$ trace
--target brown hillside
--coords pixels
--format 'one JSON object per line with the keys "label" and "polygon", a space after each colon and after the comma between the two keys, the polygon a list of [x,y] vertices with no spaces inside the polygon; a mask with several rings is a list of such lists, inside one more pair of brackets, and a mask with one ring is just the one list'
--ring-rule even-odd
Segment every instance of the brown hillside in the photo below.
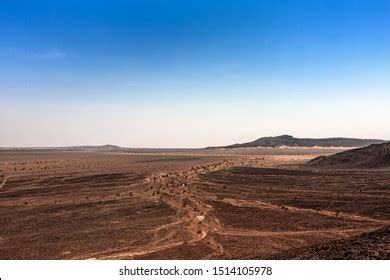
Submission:
{"label": "brown hillside", "polygon": [[387,143],[371,145],[367,147],[350,150],[345,151],[334,155],[317,157],[309,162],[308,165],[315,166],[331,166],[354,167],[368,167],[375,168],[386,167],[390,167],[390,142]]}

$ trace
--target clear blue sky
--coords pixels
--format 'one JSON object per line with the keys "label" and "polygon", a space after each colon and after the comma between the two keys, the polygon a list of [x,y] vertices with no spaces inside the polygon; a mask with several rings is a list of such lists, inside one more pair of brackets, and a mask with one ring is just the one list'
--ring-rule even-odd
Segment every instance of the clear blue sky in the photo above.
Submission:
{"label": "clear blue sky", "polygon": [[225,1],[199,0],[55,1],[34,1],[2,0],[0,4],[0,146],[53,146],[109,143],[134,147],[198,147],[248,141],[262,136],[288,134],[304,137],[349,136],[354,137],[390,138],[390,1],[384,0],[255,0]]}

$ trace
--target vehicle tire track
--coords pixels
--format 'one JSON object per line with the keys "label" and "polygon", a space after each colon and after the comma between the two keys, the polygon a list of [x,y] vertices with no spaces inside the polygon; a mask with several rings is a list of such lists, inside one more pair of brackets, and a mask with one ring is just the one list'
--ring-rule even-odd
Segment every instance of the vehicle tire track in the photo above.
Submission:
{"label": "vehicle tire track", "polygon": [[12,175],[9,175],[5,176],[3,181],[0,185],[0,189],[4,188],[5,185],[7,181],[11,176]]}

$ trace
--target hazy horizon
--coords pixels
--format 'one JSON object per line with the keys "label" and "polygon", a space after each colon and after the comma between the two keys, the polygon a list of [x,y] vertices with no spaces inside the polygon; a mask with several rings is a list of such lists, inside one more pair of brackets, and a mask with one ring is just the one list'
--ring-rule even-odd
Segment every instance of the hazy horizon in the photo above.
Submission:
{"label": "hazy horizon", "polygon": [[16,1],[0,2],[0,33],[3,40],[0,46],[0,147],[53,147],[112,144],[124,147],[145,148],[201,148],[209,146],[220,146],[251,141],[260,137],[287,134],[302,138],[348,137],[353,138],[390,139],[390,16],[390,2],[385,0],[364,1],[302,0],[272,1],[162,1],[154,0],[114,1],[109,3],[102,1]]}
{"label": "hazy horizon", "polygon": [[[56,148],[79,147],[88,147],[111,146],[116,146],[120,148],[139,149],[201,149],[206,148],[221,147],[236,144],[241,144],[254,141],[262,138],[273,137],[286,136],[286,135],[301,139],[316,139],[320,140],[322,139],[341,138],[352,139],[373,140],[377,140],[390,141],[389,139],[367,138],[352,138],[340,136],[326,137],[317,138],[307,137],[297,137],[293,135],[284,134],[282,135],[270,135],[257,137],[256,139],[251,139],[238,143],[230,143],[222,145],[207,146],[199,147],[146,147],[148,146],[143,147],[141,146],[137,147],[117,145],[116,143],[110,143],[88,144],[84,144],[80,145],[76,144],[75,145],[55,146],[0,146],[0,148]],[[333,148],[331,147],[323,147],[326,148]]]}

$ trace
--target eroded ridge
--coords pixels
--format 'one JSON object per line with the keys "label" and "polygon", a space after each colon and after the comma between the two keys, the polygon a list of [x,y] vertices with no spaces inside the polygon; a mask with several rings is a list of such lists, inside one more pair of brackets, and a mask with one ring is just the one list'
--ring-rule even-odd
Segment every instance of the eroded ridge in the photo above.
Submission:
{"label": "eroded ridge", "polygon": [[156,228],[154,234],[154,240],[147,244],[129,251],[119,253],[115,252],[110,253],[106,253],[102,256],[95,254],[84,257],[88,258],[98,257],[102,259],[126,259],[148,254],[182,245],[187,245],[195,244],[204,239],[214,251],[205,258],[217,257],[223,254],[223,247],[209,234],[211,231],[222,232],[222,227],[218,220],[212,213],[213,207],[207,202],[209,198],[206,194],[194,187],[196,183],[199,175],[232,167],[241,165],[262,166],[266,164],[265,158],[243,158],[231,160],[224,160],[219,162],[192,167],[190,169],[178,172],[162,173],[154,174],[147,178],[141,186],[142,190],[139,196],[145,199],[150,199],[158,201],[168,205],[175,210],[176,214],[175,220],[171,223]]}

